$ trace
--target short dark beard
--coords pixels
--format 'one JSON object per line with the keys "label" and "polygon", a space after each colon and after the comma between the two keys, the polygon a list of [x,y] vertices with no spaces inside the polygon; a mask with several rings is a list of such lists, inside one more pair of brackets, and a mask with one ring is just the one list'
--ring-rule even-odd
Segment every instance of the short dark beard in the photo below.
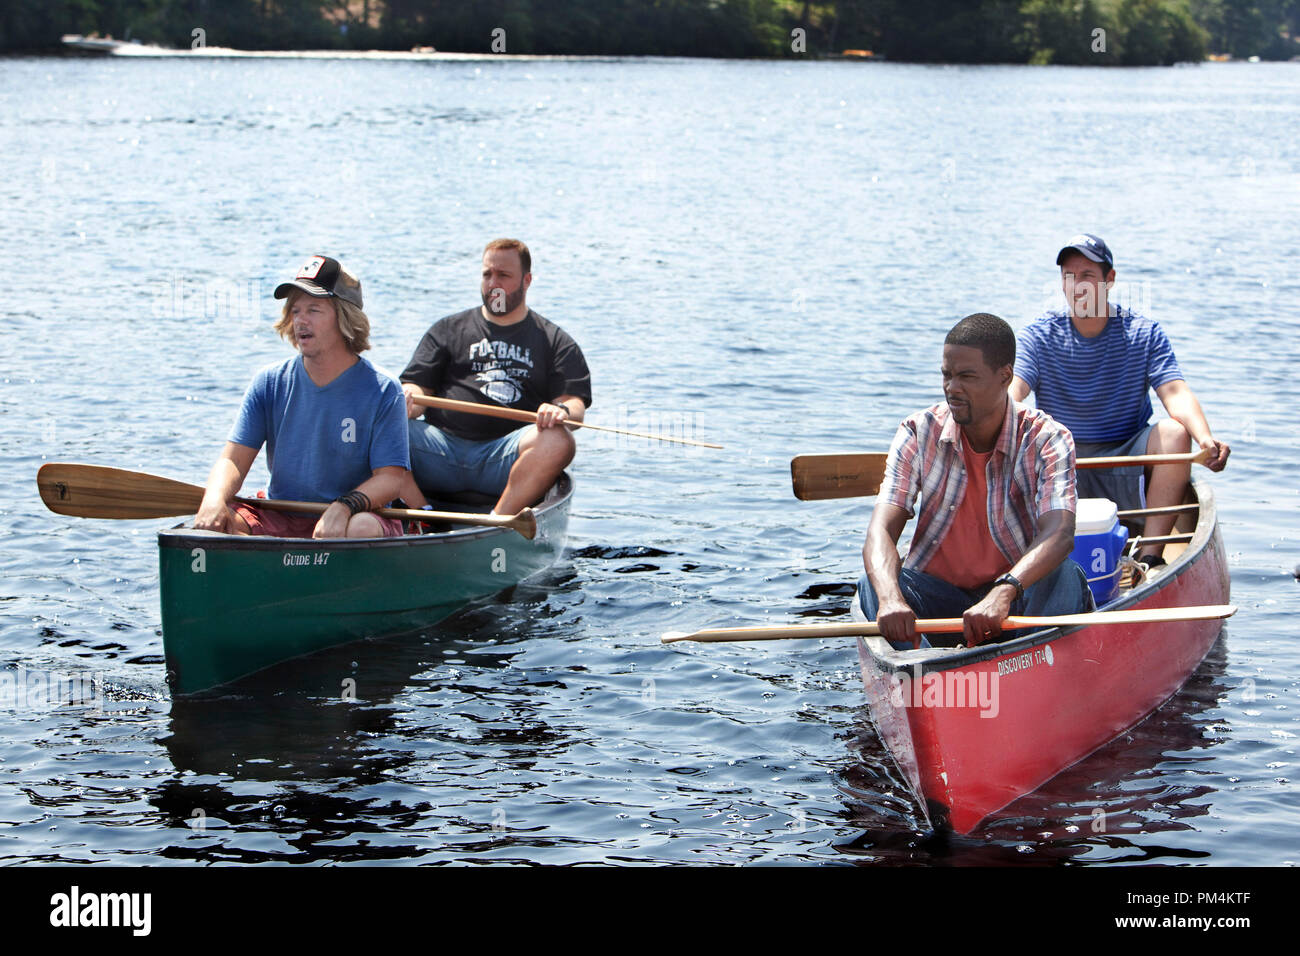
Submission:
{"label": "short dark beard", "polygon": [[505,308],[499,312],[494,306],[493,300],[499,298],[495,295],[496,289],[490,290],[482,295],[483,304],[489,313],[496,315],[506,315],[511,313],[524,302],[525,290],[522,281],[515,293],[505,293]]}

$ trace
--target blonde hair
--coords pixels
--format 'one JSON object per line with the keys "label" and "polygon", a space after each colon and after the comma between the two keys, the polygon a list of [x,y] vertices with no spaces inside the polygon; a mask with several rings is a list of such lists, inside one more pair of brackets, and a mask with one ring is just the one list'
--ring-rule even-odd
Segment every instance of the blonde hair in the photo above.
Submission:
{"label": "blonde hair", "polygon": [[[329,297],[336,310],[336,318],[339,330],[351,352],[358,355],[369,348],[370,321],[362,309],[336,296]],[[286,298],[281,316],[274,325],[274,330],[283,338],[296,348],[297,342],[291,315],[292,307],[298,298],[309,293],[296,289]]]}

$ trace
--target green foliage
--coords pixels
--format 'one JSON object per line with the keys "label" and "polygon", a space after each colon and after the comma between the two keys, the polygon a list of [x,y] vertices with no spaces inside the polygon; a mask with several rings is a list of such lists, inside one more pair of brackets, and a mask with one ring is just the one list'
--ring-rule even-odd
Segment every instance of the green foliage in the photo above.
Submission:
{"label": "green foliage", "polygon": [[100,23],[105,14],[103,8],[115,5],[89,0],[5,0],[0,6],[0,51],[58,50],[61,46],[61,36],[65,33],[88,33],[100,29]]}
{"label": "green foliage", "polygon": [[745,57],[802,55],[791,49],[791,30],[802,30],[807,54],[832,53],[848,48],[870,49],[891,59],[927,62],[1025,62],[1090,65],[1157,64],[1201,60],[1208,49],[1244,56],[1287,58],[1300,53],[1294,38],[1300,31],[1300,0],[678,0],[5,0],[0,5],[0,50],[59,50],[61,33],[106,34],[183,48],[191,46],[194,30],[203,29],[206,45],[258,49],[363,48],[407,49],[429,45],[445,51],[495,52],[522,53]]}
{"label": "green foliage", "polygon": [[924,62],[1026,62],[1030,51],[1024,47],[1019,0],[884,0],[867,5],[866,12],[877,38],[872,48],[893,59]]}
{"label": "green foliage", "polygon": [[493,52],[494,32],[507,53],[542,54],[666,55],[705,56],[779,56],[782,36],[779,11],[775,0],[480,0],[476,3],[403,0],[387,2],[380,32],[382,46],[401,49],[426,44],[442,50]]}
{"label": "green foliage", "polygon": [[1300,54],[1296,40],[1300,33],[1300,0],[1265,0],[1259,3],[1248,0],[1189,0],[1188,7],[1193,19],[1209,33],[1209,49],[1243,59],[1253,56],[1269,59],[1289,59]]}
{"label": "green foliage", "polygon": [[1095,0],[1027,0],[1022,6],[1025,45],[1034,52],[1031,62],[1039,64],[1103,65],[1119,63],[1122,46],[1121,35],[1112,4],[1104,4]]}
{"label": "green foliage", "polygon": [[1125,65],[1168,65],[1178,62],[1203,60],[1206,52],[1207,33],[1195,23],[1182,0],[1129,0],[1119,8],[1123,36],[1121,62]]}
{"label": "green foliage", "polygon": [[1184,0],[981,0],[964,3],[953,0],[882,0],[872,5],[877,50],[894,59],[972,62],[1021,62],[1090,65],[1152,65],[1205,59],[1207,34],[1195,23]]}

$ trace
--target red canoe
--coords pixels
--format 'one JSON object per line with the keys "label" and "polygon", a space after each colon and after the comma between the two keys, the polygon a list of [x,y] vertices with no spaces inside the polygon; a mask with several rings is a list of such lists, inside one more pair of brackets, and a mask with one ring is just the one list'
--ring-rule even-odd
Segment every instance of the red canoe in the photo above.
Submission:
{"label": "red canoe", "polygon": [[[858,639],[861,669],[873,723],[934,824],[967,834],[988,816],[1035,789],[1141,721],[1178,690],[1200,663],[1218,635],[1222,620],[1079,627],[1033,632],[992,646],[895,651],[881,638]],[[1167,569],[1131,590],[1123,591],[1105,610],[1142,609],[1229,603],[1229,577],[1212,494],[1207,484],[1197,481],[1192,487],[1199,509],[1180,517],[1178,531],[1193,532],[1190,542],[1166,545]]]}

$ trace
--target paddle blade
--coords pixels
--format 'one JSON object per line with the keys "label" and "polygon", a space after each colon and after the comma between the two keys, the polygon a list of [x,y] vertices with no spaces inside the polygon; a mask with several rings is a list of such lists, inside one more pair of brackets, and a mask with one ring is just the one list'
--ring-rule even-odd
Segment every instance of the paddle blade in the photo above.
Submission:
{"label": "paddle blade", "polygon": [[872,496],[878,493],[885,474],[886,455],[878,453],[858,454],[814,454],[797,456],[790,462],[794,494],[801,500],[816,500]]}
{"label": "paddle blade", "polygon": [[38,490],[46,506],[55,513],[79,517],[117,519],[146,519],[194,514],[201,503],[204,491],[202,487],[147,474],[100,466],[66,463],[47,463],[38,470]]}

